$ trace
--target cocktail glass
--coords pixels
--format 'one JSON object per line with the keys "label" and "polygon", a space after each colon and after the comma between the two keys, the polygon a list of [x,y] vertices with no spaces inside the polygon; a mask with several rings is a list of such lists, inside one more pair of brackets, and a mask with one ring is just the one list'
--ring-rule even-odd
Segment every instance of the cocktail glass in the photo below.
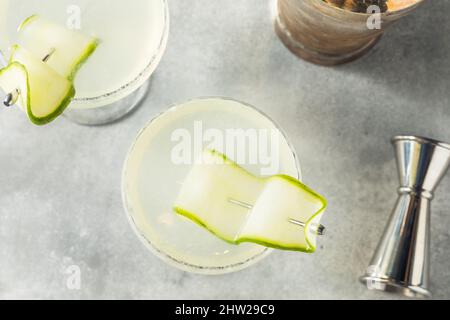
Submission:
{"label": "cocktail glass", "polygon": [[99,125],[113,122],[123,117],[136,107],[145,96],[149,88],[149,79],[159,63],[166,48],[169,31],[169,14],[167,0],[94,0],[0,0],[0,50],[5,54],[11,45],[17,42],[17,28],[23,20],[36,13],[47,19],[96,37],[100,40],[100,45],[79,71],[75,80],[76,96],[64,114],[69,120],[85,125]]}
{"label": "cocktail glass", "polygon": [[[223,148],[230,143],[231,132],[242,142],[255,132],[261,134],[257,144],[246,142],[240,150],[247,155],[255,146],[266,147],[265,143],[270,144],[271,161],[265,162],[260,161],[239,163],[253,174],[261,175],[262,169],[267,168],[276,163],[273,174],[282,173],[301,180],[301,172],[297,156],[286,137],[272,120],[251,106],[233,100],[222,98],[202,98],[185,103],[172,108],[147,124],[133,143],[124,166],[122,187],[124,207],[133,229],[150,251],[169,264],[185,271],[204,274],[220,274],[238,271],[256,263],[268,255],[272,250],[255,244],[245,243],[238,246],[226,243],[189,220],[176,214],[172,208],[184,181],[197,156],[201,154],[205,147],[211,147],[212,137],[223,135],[224,139],[223,143],[214,143],[214,149],[226,154]],[[174,151],[176,156],[182,154],[187,155],[187,161],[174,160]],[[184,152],[178,153],[181,143],[186,143]],[[233,156],[227,155],[234,160],[238,153]]]}
{"label": "cocktail glass", "polygon": [[377,43],[384,32],[392,23],[409,14],[425,0],[416,0],[402,1],[403,5],[392,11],[381,13],[375,10],[368,13],[362,13],[354,12],[337,7],[322,0],[278,0],[278,11],[275,26],[276,33],[287,48],[300,58],[321,65],[337,65],[352,61],[364,55]]}

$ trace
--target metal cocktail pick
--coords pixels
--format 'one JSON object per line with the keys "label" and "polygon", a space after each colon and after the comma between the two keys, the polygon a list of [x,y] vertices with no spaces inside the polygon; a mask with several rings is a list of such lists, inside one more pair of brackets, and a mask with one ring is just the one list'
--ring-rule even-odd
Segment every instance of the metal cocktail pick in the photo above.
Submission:
{"label": "metal cocktail pick", "polygon": [[[251,210],[253,209],[253,205],[236,199],[229,198],[228,201],[232,204],[239,206],[246,209]],[[311,225],[313,226],[315,230],[314,230],[317,235],[322,236],[325,234],[325,230],[326,228],[322,224],[316,225]],[[298,220],[290,218],[289,220],[288,218],[288,222],[297,226],[304,228],[306,227],[306,223]],[[179,186],[184,184],[182,182],[178,182]]]}
{"label": "metal cocktail pick", "polygon": [[[229,199],[228,201],[233,204],[240,206],[249,210],[253,210],[253,205],[237,200],[233,199]],[[289,219],[288,222],[298,226],[304,228],[306,227],[306,223],[303,222],[296,219]],[[325,227],[324,226],[320,224],[315,226],[315,231],[317,235],[324,235],[325,231]]]}
{"label": "metal cocktail pick", "polygon": [[431,139],[413,136],[397,136],[392,139],[395,148],[400,179],[399,198],[370,264],[365,275],[360,279],[370,289],[395,292],[401,293],[410,297],[430,297],[429,286],[429,257],[430,235],[430,203],[433,198],[433,193],[450,166],[450,145]]}
{"label": "metal cocktail pick", "polygon": [[[16,89],[6,95],[3,101],[3,103],[6,107],[10,107],[14,105],[17,101],[19,97],[20,93],[20,91],[17,87]],[[51,50],[42,60],[44,63],[48,61],[55,51],[55,50],[53,47]],[[6,63],[4,62],[3,63],[6,67]]]}

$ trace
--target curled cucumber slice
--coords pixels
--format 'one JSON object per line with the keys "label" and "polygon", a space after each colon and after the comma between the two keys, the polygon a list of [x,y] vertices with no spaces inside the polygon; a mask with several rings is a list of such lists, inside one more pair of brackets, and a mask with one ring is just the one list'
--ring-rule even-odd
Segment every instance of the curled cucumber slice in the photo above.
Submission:
{"label": "curled cucumber slice", "polygon": [[18,46],[14,46],[14,53],[8,66],[0,71],[0,86],[5,93],[12,93],[17,94],[17,103],[28,115],[31,121],[37,125],[45,125],[52,121],[62,113],[70,103],[75,94],[75,90],[71,82],[60,75],[39,59],[26,50]]}
{"label": "curled cucumber slice", "polygon": [[300,182],[288,176],[280,175],[264,178],[254,176],[222,154],[211,150],[205,150],[200,161],[198,161],[188,175],[174,206],[175,212],[188,218],[227,242],[237,244],[244,242],[251,242],[278,249],[300,251],[310,253],[316,251],[316,242],[321,218],[327,206],[326,200],[321,196]]}

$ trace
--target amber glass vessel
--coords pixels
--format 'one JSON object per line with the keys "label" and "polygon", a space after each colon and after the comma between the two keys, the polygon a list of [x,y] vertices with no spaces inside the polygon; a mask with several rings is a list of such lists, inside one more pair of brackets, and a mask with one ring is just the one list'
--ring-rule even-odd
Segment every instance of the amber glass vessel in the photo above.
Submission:
{"label": "amber glass vessel", "polygon": [[[409,14],[426,0],[401,0],[402,5],[391,5],[389,10],[375,15],[376,11],[369,13],[353,12],[333,5],[323,0],[278,0],[278,14],[275,24],[276,32],[283,43],[296,55],[308,61],[323,65],[336,65],[352,61],[360,57],[370,50],[377,42],[385,31],[392,23]],[[376,25],[377,20],[381,24]]]}

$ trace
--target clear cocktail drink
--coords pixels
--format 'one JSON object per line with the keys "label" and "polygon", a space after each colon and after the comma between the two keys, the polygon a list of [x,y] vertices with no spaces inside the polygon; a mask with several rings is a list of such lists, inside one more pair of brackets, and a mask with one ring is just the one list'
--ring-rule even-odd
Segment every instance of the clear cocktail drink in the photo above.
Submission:
{"label": "clear cocktail drink", "polygon": [[141,239],[153,252],[165,261],[181,269],[193,272],[211,274],[225,273],[240,270],[258,261],[269,253],[270,249],[254,244],[245,243],[238,246],[227,243],[173,211],[173,207],[182,185],[193,165],[205,148],[211,148],[225,154],[255,175],[266,176],[282,173],[297,179],[301,178],[300,168],[295,153],[286,138],[269,118],[252,107],[230,99],[206,98],[191,101],[173,108],[151,122],[142,130],[131,149],[124,167],[123,178],[123,194],[124,204],[132,225]]}

